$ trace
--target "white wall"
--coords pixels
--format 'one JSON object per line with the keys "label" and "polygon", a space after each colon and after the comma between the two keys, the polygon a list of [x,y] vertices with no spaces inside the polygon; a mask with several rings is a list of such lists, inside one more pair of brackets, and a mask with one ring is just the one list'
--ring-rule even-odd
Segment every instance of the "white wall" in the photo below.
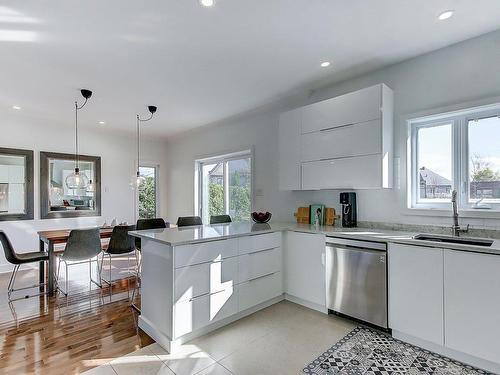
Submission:
{"label": "white wall", "polygon": [[[41,230],[82,227],[89,227],[103,224],[104,220],[110,221],[114,218],[131,223],[135,222],[135,192],[130,184],[134,181],[136,160],[136,141],[134,137],[114,134],[105,129],[86,129],[85,124],[79,125],[80,150],[81,154],[101,156],[102,216],[96,217],[40,220],[39,181],[39,151],[74,153],[74,126],[69,122],[67,127],[56,126],[42,120],[26,117],[20,112],[2,113],[0,147],[20,148],[34,150],[34,199],[35,220],[23,221],[0,221],[0,229],[6,232],[17,251],[21,252],[38,250],[38,242],[37,231]],[[166,157],[165,141],[144,140],[141,149],[141,161],[160,165],[159,175],[160,181],[160,214],[165,217],[166,209],[166,177],[164,161]],[[9,271],[13,268],[7,264],[2,251],[0,255],[0,272]]]}
{"label": "white wall", "polygon": [[[360,77],[314,91],[310,97],[299,100],[290,100],[288,106],[297,107],[383,82],[392,88],[395,94],[395,157],[400,158],[401,180],[405,180],[406,125],[404,119],[407,115],[436,108],[446,107],[473,101],[480,101],[485,98],[500,97],[500,31],[489,34],[412,59]],[[338,208],[338,191],[302,192],[282,192],[278,190],[278,114],[285,106],[261,114],[251,115],[235,120],[230,120],[171,138],[168,142],[168,174],[167,178],[168,194],[168,218],[173,221],[179,216],[192,214],[194,209],[194,160],[200,157],[255,147],[255,189],[262,189],[263,195],[255,198],[255,209],[272,211],[275,220],[293,221],[293,211],[299,206],[319,202]],[[366,191],[358,191],[359,211],[358,220],[400,223],[437,224],[449,225],[451,220],[446,217],[408,215],[404,207],[405,189],[402,183],[401,189]],[[466,219],[474,226],[500,227],[500,221],[491,219]]]}

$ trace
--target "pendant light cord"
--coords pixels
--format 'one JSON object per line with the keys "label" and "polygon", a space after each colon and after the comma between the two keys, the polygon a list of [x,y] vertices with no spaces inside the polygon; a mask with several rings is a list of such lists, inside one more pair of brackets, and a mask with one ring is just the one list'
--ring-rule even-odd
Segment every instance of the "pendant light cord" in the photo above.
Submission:
{"label": "pendant light cord", "polygon": [[88,99],[86,97],[84,103],[80,106],[78,106],[78,102],[76,100],[75,103],[75,152],[76,150],[75,157],[75,169],[79,169],[79,156],[78,129],[78,110],[82,109],[86,104]]}

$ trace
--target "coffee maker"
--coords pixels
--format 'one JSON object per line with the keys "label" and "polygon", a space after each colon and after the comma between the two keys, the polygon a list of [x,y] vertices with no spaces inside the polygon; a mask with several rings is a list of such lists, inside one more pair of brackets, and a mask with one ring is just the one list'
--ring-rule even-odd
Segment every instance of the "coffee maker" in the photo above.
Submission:
{"label": "coffee maker", "polygon": [[342,227],[357,227],[357,212],[356,197],[356,193],[352,192],[341,192],[340,195],[340,203],[342,206]]}

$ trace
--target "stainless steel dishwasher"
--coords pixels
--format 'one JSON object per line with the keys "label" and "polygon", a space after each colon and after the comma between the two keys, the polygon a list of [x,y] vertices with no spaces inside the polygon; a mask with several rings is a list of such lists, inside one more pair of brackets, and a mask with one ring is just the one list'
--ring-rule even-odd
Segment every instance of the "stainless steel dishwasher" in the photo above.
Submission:
{"label": "stainless steel dishwasher", "polygon": [[339,313],[386,329],[388,328],[387,299],[387,247],[384,243],[336,238],[327,237],[326,252],[326,301],[329,312]]}

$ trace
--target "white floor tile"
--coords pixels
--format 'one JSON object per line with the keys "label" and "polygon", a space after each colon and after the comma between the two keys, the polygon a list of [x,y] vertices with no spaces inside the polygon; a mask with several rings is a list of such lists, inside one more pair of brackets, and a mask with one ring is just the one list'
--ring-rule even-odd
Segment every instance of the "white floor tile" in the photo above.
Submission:
{"label": "white floor tile", "polygon": [[90,370],[83,372],[82,375],[116,375],[116,373],[113,369],[110,364],[106,364],[94,368]]}
{"label": "white floor tile", "polygon": [[159,344],[153,344],[147,347],[154,353],[177,375],[193,375],[210,366],[216,363],[216,361],[200,348],[196,345],[186,344],[178,348],[174,353],[170,354],[163,349]]}
{"label": "white floor tile", "polygon": [[233,375],[230,371],[221,365],[217,363],[197,373],[196,375]]}

